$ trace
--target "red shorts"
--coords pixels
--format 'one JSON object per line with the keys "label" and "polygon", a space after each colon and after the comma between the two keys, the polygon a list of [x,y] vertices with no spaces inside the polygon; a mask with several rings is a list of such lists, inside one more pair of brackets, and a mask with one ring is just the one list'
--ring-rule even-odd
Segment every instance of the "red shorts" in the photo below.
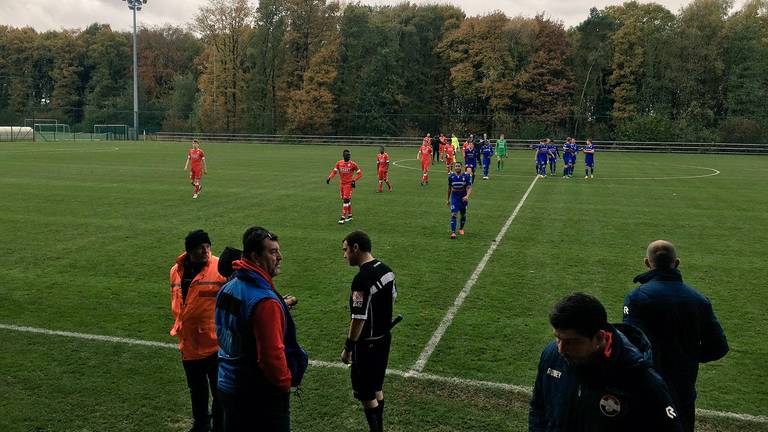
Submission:
{"label": "red shorts", "polygon": [[192,168],[190,171],[190,179],[191,181],[200,180],[202,177],[202,168],[198,167],[199,168]]}
{"label": "red shorts", "polygon": [[347,200],[351,200],[353,188],[352,188],[351,184],[342,184],[340,187],[340,192],[341,198]]}
{"label": "red shorts", "polygon": [[428,171],[430,166],[430,160],[428,159],[424,160],[424,158],[421,163],[421,167],[422,171]]}
{"label": "red shorts", "polygon": [[378,177],[378,180],[387,180],[388,178],[388,170],[386,169],[379,169],[377,173]]}

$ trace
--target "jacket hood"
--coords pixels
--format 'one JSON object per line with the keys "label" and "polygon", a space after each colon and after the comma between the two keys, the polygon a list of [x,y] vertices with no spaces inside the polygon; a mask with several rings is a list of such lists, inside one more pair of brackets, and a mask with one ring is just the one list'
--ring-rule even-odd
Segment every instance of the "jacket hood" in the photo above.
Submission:
{"label": "jacket hood", "polygon": [[613,350],[612,360],[618,367],[627,368],[632,368],[640,366],[652,366],[652,348],[649,340],[643,332],[637,327],[630,324],[621,324],[612,324],[614,334],[613,339]]}
{"label": "jacket hood", "polygon": [[674,269],[664,270],[654,269],[636,276],[633,280],[634,283],[640,283],[644,284],[654,279],[667,280],[678,281],[682,281],[682,275],[680,271],[676,268]]}

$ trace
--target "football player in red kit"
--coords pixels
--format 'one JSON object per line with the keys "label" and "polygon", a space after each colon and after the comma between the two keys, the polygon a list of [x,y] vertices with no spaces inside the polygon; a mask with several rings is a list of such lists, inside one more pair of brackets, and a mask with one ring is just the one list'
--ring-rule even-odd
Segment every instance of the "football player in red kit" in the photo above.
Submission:
{"label": "football player in red kit", "polygon": [[421,167],[422,173],[421,186],[428,184],[429,179],[428,177],[428,173],[431,160],[431,156],[433,152],[431,145],[424,142],[420,148],[416,159],[421,159]]}
{"label": "football player in red kit", "polygon": [[376,157],[378,182],[378,187],[377,192],[382,192],[383,187],[383,183],[387,183],[388,191],[392,192],[392,188],[388,178],[388,169],[390,161],[389,156],[385,151],[383,146],[380,146],[379,152]]}
{"label": "football player in red kit", "polygon": [[202,188],[201,183],[202,174],[207,174],[207,168],[204,151],[199,148],[199,141],[195,139],[192,142],[192,148],[188,152],[184,168],[184,172],[189,168],[189,176],[191,183],[194,187],[194,190],[192,198],[197,199]]}
{"label": "football player in red kit", "polygon": [[343,160],[338,161],[326,180],[326,183],[329,184],[332,178],[338,173],[340,178],[340,191],[342,202],[342,214],[338,222],[339,224],[343,224],[352,220],[352,209],[351,204],[352,190],[356,185],[356,181],[362,177],[362,172],[356,163],[351,160],[351,153],[346,148],[343,152]]}

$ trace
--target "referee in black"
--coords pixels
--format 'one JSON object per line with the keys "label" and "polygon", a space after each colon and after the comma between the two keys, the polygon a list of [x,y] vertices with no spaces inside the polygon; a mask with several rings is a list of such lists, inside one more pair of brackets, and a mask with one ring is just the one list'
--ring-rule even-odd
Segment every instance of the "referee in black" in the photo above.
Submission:
{"label": "referee in black", "polygon": [[354,397],[361,401],[369,427],[371,432],[383,431],[384,396],[382,389],[387,366],[391,342],[390,330],[392,321],[393,305],[397,295],[394,272],[386,265],[371,255],[371,240],[364,231],[354,231],[345,237],[342,244],[345,258],[350,266],[359,266],[359,271],[353,280],[349,302],[351,317],[348,334],[341,356],[342,362],[346,364],[352,363],[351,378]]}

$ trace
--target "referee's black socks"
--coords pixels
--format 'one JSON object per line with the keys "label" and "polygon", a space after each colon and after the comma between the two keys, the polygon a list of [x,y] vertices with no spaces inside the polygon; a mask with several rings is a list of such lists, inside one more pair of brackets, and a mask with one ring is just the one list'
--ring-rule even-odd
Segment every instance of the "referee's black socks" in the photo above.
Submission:
{"label": "referee's black socks", "polygon": [[376,408],[370,408],[364,407],[365,414],[369,427],[370,432],[383,432],[383,420],[384,404],[384,400],[379,400]]}

